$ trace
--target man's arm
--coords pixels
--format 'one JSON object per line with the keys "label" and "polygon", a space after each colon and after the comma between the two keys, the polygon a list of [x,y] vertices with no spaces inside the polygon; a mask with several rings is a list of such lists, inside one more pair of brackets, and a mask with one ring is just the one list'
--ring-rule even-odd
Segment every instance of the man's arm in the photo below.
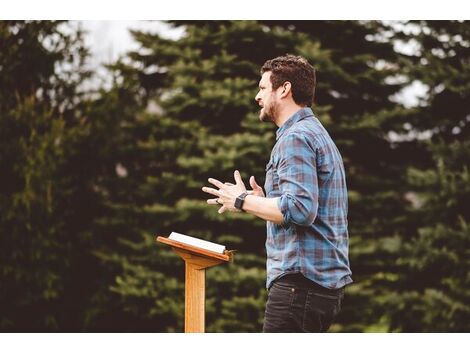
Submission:
{"label": "man's arm", "polygon": [[282,140],[279,149],[279,162],[277,166],[277,172],[279,176],[279,186],[280,198],[278,204],[280,211],[283,215],[283,223],[293,223],[302,226],[308,226],[312,224],[317,216],[319,192],[318,181],[316,158],[316,150],[312,143],[313,139],[303,134],[297,133],[292,133],[285,136]]}
{"label": "man's arm", "polygon": [[[245,211],[263,219],[278,224],[286,223],[286,216],[288,220],[301,225],[305,224],[310,224],[314,219],[316,215],[317,205],[313,202],[315,197],[310,195],[306,187],[302,182],[310,179],[310,184],[316,186],[316,170],[307,163],[299,163],[295,154],[290,161],[283,162],[280,169],[287,169],[282,173],[286,176],[281,177],[281,186],[282,196],[274,198],[266,198],[261,196],[247,195],[241,208]],[[221,205],[218,212],[221,213],[228,211],[236,212],[241,210],[235,208],[234,204],[237,197],[247,190],[241,178],[239,171],[237,169],[234,173],[235,185],[228,183],[224,183],[212,178],[208,178],[210,183],[219,188],[218,190],[210,187],[203,187],[202,190],[217,197],[217,198],[207,200],[207,204]],[[284,207],[284,215],[283,212],[280,207]]]}
{"label": "man's arm", "polygon": [[281,224],[283,220],[283,215],[278,207],[278,198],[267,198],[251,195],[247,195],[244,201],[242,208],[245,212],[252,214],[265,220],[270,221],[277,224]]}

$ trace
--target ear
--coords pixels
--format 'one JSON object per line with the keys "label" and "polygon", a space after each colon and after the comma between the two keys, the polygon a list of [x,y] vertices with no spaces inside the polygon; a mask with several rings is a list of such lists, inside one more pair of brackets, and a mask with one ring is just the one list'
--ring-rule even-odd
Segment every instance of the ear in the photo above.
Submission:
{"label": "ear", "polygon": [[280,98],[285,98],[289,96],[291,94],[291,90],[292,86],[291,87],[291,82],[287,81],[286,80],[279,88],[281,93]]}

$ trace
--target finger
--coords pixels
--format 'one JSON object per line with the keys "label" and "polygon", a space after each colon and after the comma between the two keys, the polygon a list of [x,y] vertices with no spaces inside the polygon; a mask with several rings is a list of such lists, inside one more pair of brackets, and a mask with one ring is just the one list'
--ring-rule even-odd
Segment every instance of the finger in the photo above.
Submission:
{"label": "finger", "polygon": [[225,212],[226,208],[227,207],[223,206],[219,208],[218,213],[221,214]]}
{"label": "finger", "polygon": [[254,190],[257,189],[261,189],[261,187],[257,184],[254,176],[251,176],[250,179],[250,185]]}
{"label": "finger", "polygon": [[251,176],[249,181],[250,185],[253,188],[251,189],[256,189],[258,185],[257,184],[255,180],[254,176]]}
{"label": "finger", "polygon": [[225,182],[224,184],[228,186],[234,186],[234,184],[229,182]]}
{"label": "finger", "polygon": [[221,182],[218,180],[213,178],[209,178],[208,181],[210,183],[219,188],[219,189],[224,187],[225,185]]}
{"label": "finger", "polygon": [[207,202],[208,204],[213,205],[218,205],[219,203],[217,202],[218,198],[214,198],[212,199],[208,199]]}
{"label": "finger", "polygon": [[214,195],[218,197],[220,196],[220,194],[218,190],[208,187],[202,187],[202,191],[203,191],[210,194]]}
{"label": "finger", "polygon": [[236,182],[237,185],[242,185],[243,183],[241,176],[238,170],[235,170],[234,173],[234,178]]}

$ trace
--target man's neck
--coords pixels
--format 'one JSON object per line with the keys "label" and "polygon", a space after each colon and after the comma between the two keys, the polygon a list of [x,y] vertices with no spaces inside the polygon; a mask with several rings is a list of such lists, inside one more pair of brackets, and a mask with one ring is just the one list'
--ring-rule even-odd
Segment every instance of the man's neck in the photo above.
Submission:
{"label": "man's neck", "polygon": [[274,122],[278,128],[279,128],[284,125],[285,122],[293,115],[301,109],[304,107],[295,104],[291,104],[284,107],[280,110],[278,115]]}

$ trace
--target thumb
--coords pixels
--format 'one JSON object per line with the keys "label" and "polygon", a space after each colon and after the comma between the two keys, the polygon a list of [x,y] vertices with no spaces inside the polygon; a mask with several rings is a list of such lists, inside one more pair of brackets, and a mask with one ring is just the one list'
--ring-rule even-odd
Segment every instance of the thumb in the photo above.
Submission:
{"label": "thumb", "polygon": [[252,189],[257,189],[261,187],[256,183],[255,178],[256,177],[252,176],[250,178],[250,187],[251,185]]}

